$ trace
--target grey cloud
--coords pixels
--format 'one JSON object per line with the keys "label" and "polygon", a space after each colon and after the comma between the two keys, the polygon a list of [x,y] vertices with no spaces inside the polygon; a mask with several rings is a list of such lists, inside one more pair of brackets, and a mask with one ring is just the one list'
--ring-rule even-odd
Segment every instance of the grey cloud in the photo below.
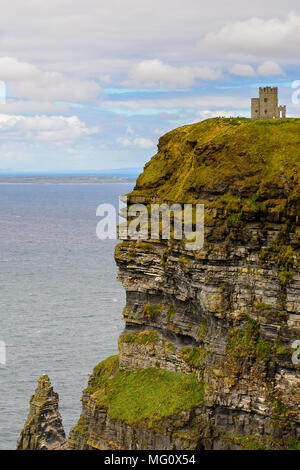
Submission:
{"label": "grey cloud", "polygon": [[171,109],[178,108],[198,109],[220,107],[220,102],[224,108],[232,108],[241,109],[249,107],[249,98],[247,98],[236,96],[229,96],[224,94],[220,95],[211,95],[187,97],[156,99],[146,100],[142,99],[138,100],[121,100],[123,101],[115,100],[116,101],[105,100],[98,105],[103,108],[115,109],[122,108],[126,108],[130,110],[139,110],[143,108]]}
{"label": "grey cloud", "polygon": [[[236,0],[213,0],[209,2],[196,0],[126,0],[112,0],[108,2],[104,0],[57,0],[45,3],[38,0],[34,0],[29,3],[22,0],[11,0],[6,6],[0,19],[2,53],[8,56],[18,57],[27,62],[46,65],[51,62],[60,66],[55,70],[61,71],[65,69],[83,71],[84,65],[93,62],[95,66],[94,73],[107,73],[97,60],[141,60],[157,58],[175,65],[196,65],[204,57],[214,60],[210,52],[213,48],[218,53],[227,48],[232,32],[232,25],[244,34],[253,25],[248,18],[259,17],[265,27],[270,18],[278,18],[278,22],[284,26],[287,11],[299,11],[299,3],[293,0],[287,0],[283,3],[278,0],[243,2]],[[262,46],[257,42],[258,51],[256,51],[254,32],[251,33],[252,45],[246,45],[243,41],[231,42],[234,48],[243,52],[259,54]],[[202,44],[201,57],[195,47],[197,40]],[[239,22],[246,28],[243,32],[238,28]],[[276,46],[265,49],[276,53]],[[255,22],[254,27],[260,28],[261,23]],[[279,38],[273,37],[274,43],[279,43]],[[295,44],[290,51],[292,55],[295,51]],[[290,27],[290,19],[286,28]]]}

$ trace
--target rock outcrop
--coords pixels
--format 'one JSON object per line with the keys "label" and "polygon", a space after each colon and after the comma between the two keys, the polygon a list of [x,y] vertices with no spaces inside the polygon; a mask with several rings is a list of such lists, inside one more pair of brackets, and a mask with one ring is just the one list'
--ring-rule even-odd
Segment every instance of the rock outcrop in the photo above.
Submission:
{"label": "rock outcrop", "polygon": [[67,449],[65,433],[63,428],[61,416],[58,409],[58,404],[59,398],[57,393],[53,391],[48,375],[42,375],[39,379],[35,393],[30,400],[30,410],[24,427],[18,440],[17,446],[17,450],[62,450]]}
{"label": "rock outcrop", "polygon": [[126,305],[123,311],[125,328],[119,339],[119,355],[107,359],[96,366],[82,397],[82,414],[76,426],[71,430],[68,442],[72,449],[299,449],[300,411],[299,361],[292,360],[294,341],[300,338],[300,120],[266,121],[218,118],[177,129],[160,138],[157,153],[145,167],[128,199],[128,204],[175,203],[200,203],[205,205],[205,242],[203,248],[196,251],[187,250],[184,241],[173,239],[126,240],[116,246],[115,257],[119,272],[119,278],[126,290]]}

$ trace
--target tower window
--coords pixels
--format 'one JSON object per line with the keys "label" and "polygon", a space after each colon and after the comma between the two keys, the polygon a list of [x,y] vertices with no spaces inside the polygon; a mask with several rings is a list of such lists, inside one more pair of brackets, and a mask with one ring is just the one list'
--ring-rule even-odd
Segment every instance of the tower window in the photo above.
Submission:
{"label": "tower window", "polygon": [[267,114],[267,110],[263,111],[266,113],[264,114]]}
{"label": "tower window", "polygon": [[264,102],[267,103],[268,99],[266,98],[264,98]]}

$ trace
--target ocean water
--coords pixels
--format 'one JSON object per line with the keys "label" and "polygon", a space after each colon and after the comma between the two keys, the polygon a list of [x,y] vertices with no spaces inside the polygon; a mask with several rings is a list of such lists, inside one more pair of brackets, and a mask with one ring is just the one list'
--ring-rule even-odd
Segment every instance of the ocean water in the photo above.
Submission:
{"label": "ocean water", "polygon": [[60,408],[66,432],[75,424],[80,414],[81,406],[80,397],[94,366],[106,357],[117,353],[117,339],[123,327],[121,314],[125,301],[125,293],[120,283],[116,279],[116,268],[113,257],[114,247],[117,241],[111,240],[100,241],[96,236],[96,225],[99,220],[96,216],[96,208],[101,203],[114,203],[118,208],[118,196],[132,190],[133,184],[73,185],[0,185],[0,340],[6,344],[6,365],[0,365],[0,449],[15,449],[17,440],[29,410],[29,399],[36,387],[38,377],[44,373],[48,374],[55,390],[60,395]]}

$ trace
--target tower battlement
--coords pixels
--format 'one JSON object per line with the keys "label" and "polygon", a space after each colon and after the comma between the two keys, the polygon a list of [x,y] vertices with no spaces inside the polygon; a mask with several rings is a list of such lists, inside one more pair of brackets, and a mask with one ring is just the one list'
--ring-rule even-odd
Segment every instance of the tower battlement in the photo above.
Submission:
{"label": "tower battlement", "polygon": [[261,87],[260,86],[259,91],[260,94],[265,93],[272,93],[278,95],[278,88],[276,87]]}
{"label": "tower battlement", "polygon": [[286,106],[278,106],[278,87],[259,87],[259,98],[251,98],[251,118],[256,119],[273,119],[286,118]]}

